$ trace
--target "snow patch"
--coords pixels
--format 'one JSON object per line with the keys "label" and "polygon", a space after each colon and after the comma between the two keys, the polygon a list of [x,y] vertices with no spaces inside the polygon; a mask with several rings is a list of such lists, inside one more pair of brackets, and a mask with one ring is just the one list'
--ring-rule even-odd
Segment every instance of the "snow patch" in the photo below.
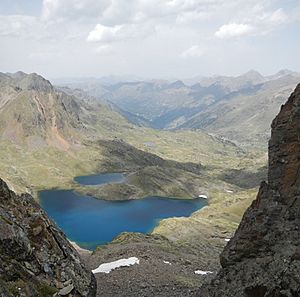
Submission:
{"label": "snow patch", "polygon": [[162,262],[169,265],[173,265],[168,261],[164,261]]}
{"label": "snow patch", "polygon": [[233,191],[231,190],[224,190],[228,193],[233,193]]}
{"label": "snow patch", "polygon": [[201,194],[197,196],[199,197],[197,198],[208,199],[208,196],[203,194]]}
{"label": "snow patch", "polygon": [[197,271],[194,271],[195,274],[204,275],[213,274],[213,272],[209,271],[195,270]]}
{"label": "snow patch", "polygon": [[109,273],[113,270],[120,267],[128,267],[137,264],[139,264],[139,259],[135,257],[131,257],[127,259],[122,259],[115,261],[107,263],[102,264],[97,268],[91,271],[95,274],[98,273]]}
{"label": "snow patch", "polygon": [[226,241],[224,242],[229,242],[231,240],[228,238],[223,239]]}

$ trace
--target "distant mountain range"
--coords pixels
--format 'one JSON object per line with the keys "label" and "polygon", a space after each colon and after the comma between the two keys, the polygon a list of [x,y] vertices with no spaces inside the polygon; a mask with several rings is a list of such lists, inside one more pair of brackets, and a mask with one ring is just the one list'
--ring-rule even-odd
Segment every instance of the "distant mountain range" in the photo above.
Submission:
{"label": "distant mountain range", "polygon": [[122,82],[106,85],[96,80],[70,84],[71,87],[79,87],[100,101],[110,101],[119,107],[118,111],[129,120],[139,124],[159,129],[201,129],[227,138],[234,141],[245,143],[265,144],[270,134],[270,123],[300,79],[300,74],[289,70],[282,70],[272,76],[263,76],[256,71],[252,70],[238,77],[216,76],[205,78],[200,78],[198,82],[192,80],[193,84],[189,85],[180,80],[172,82],[162,80]]}

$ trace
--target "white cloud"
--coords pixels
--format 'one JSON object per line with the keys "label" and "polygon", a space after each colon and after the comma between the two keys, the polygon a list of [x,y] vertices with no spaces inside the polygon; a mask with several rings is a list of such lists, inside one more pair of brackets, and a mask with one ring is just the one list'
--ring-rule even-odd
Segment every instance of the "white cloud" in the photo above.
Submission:
{"label": "white cloud", "polygon": [[230,38],[234,38],[243,36],[248,35],[252,33],[254,29],[251,25],[245,24],[229,23],[231,24],[226,24],[220,27],[216,33],[215,34],[216,37],[223,39]]}
{"label": "white cloud", "polygon": [[109,26],[105,26],[101,24],[97,24],[93,30],[89,32],[87,39],[88,42],[94,42],[109,43],[113,42],[127,39],[131,39],[142,38],[147,36],[152,33],[156,29],[148,23],[136,25],[136,24],[121,25]]}
{"label": "white cloud", "polygon": [[205,52],[205,50],[198,45],[193,45],[193,46],[185,50],[181,55],[181,57],[186,58],[197,58],[202,57]]}
{"label": "white cloud", "polygon": [[265,11],[263,6],[257,5],[248,13],[248,16],[243,18],[243,22],[234,22],[227,24],[225,24],[219,28],[215,34],[216,37],[224,39],[235,38],[243,36],[254,35],[264,35],[269,33],[274,30],[279,26],[289,22],[289,18],[282,8],[277,9],[272,11]]}
{"label": "white cloud", "polygon": [[119,39],[121,39],[122,35],[122,30],[123,26],[121,25],[116,26],[112,27],[105,26],[100,24],[97,24],[95,28],[90,32],[87,38],[87,41],[92,42],[110,42]]}
{"label": "white cloud", "polygon": [[[287,29],[296,30],[299,19],[300,3],[294,0],[285,5],[285,1],[272,0],[39,0],[44,2],[41,14],[36,16],[22,15],[0,15],[1,67],[21,67],[25,64],[34,71],[49,69],[52,74],[56,72],[72,73],[73,72],[99,75],[99,71],[106,72],[131,72],[148,76],[154,73],[167,73],[172,76],[177,71],[187,76],[198,71],[209,72],[227,72],[226,67],[233,72],[232,62],[240,52],[249,52],[252,59],[239,63],[234,67],[239,68],[246,64],[253,64],[273,49],[276,43],[287,50],[280,51],[281,61],[289,58],[288,50],[297,50],[296,38],[290,41],[293,46],[280,42],[280,38],[290,38]],[[255,43],[256,36],[267,34],[271,44]],[[225,41],[250,36],[238,44]],[[281,28],[283,34],[269,34],[269,33]],[[55,52],[60,52],[61,58],[55,60]],[[84,66],[75,67],[74,60]],[[0,4],[0,11],[7,11]],[[35,15],[39,11],[38,7],[34,11]],[[14,1],[5,1],[10,5]],[[199,59],[203,54],[206,59]],[[266,64],[265,59],[261,64]],[[102,55],[107,56],[103,60]],[[38,63],[43,59],[44,63]],[[256,65],[250,65],[250,69]],[[99,62],[102,66],[100,71]]]}
{"label": "white cloud", "polygon": [[42,17],[46,20],[55,20],[70,19],[77,20],[85,18],[86,19],[96,19],[102,24],[111,26],[129,23],[146,21],[150,19],[167,18],[171,16],[176,20],[177,17],[182,14],[192,12],[190,13],[198,12],[198,16],[208,13],[215,7],[215,5],[224,2],[221,0],[43,0],[43,8]]}

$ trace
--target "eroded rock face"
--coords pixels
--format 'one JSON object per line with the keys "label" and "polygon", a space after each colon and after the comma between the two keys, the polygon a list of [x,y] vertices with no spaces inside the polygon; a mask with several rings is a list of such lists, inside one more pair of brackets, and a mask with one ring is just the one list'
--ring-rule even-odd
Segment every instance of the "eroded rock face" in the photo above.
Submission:
{"label": "eroded rock face", "polygon": [[30,195],[25,194],[20,196],[9,190],[5,182],[0,179],[0,297],[13,296],[87,296],[91,297],[96,295],[96,288],[94,276],[84,267],[77,253],[69,243],[63,233],[56,227]]}
{"label": "eroded rock face", "polygon": [[226,247],[220,257],[222,268],[215,280],[201,291],[198,296],[207,296],[216,297],[220,296],[271,297],[291,297],[300,296],[300,84],[290,97],[288,101],[282,108],[279,114],[272,123],[272,135],[269,144],[269,162],[268,183],[262,183],[256,200],[252,204],[246,212],[235,235]]}

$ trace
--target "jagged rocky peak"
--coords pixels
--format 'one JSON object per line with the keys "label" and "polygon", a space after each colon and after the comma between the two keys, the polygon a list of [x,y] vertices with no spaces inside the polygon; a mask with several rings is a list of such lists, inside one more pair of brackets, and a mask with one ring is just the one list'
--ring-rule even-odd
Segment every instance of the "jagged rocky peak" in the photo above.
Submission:
{"label": "jagged rocky peak", "polygon": [[172,83],[170,83],[168,87],[171,88],[179,89],[180,88],[184,88],[185,86],[185,84],[180,80],[178,80]]}
{"label": "jagged rocky peak", "polygon": [[26,72],[20,71],[18,71],[14,73],[7,73],[7,75],[14,79],[18,79],[18,80],[22,79],[28,75],[29,74],[24,73]]}
{"label": "jagged rocky peak", "polygon": [[5,83],[23,90],[32,90],[44,92],[51,92],[55,91],[51,83],[47,80],[41,76],[35,73],[27,74],[21,71],[19,71],[15,73],[1,73],[0,78],[1,85]]}
{"label": "jagged rocky peak", "polygon": [[262,183],[256,199],[248,209],[245,214],[236,233],[224,250],[220,257],[222,268],[213,282],[208,286],[204,287],[199,296],[206,297],[206,296],[217,297],[221,296],[244,297],[287,297],[300,296],[300,159],[300,85],[298,85],[286,104],[282,107],[279,114],[272,123],[272,135],[269,144],[269,164],[268,183]]}
{"label": "jagged rocky peak", "polygon": [[3,180],[0,179],[0,296],[8,297],[21,296],[31,296],[35,297],[50,296],[95,296],[96,288],[94,276],[84,266],[81,262],[80,257],[67,240],[64,234],[56,227],[30,195],[24,194],[20,196],[11,191]]}
{"label": "jagged rocky peak", "polygon": [[299,73],[293,71],[288,69],[283,69],[279,71],[275,74],[275,75],[279,77],[289,75],[294,75],[299,76]]}
{"label": "jagged rocky peak", "polygon": [[250,79],[254,81],[256,80],[257,81],[264,81],[264,77],[257,71],[252,69],[253,70],[250,70],[242,75],[240,76],[242,77]]}
{"label": "jagged rocky peak", "polygon": [[31,74],[26,75],[21,79],[19,80],[18,85],[20,88],[28,90],[33,90],[45,92],[51,92],[53,91],[53,87],[51,83],[47,80],[41,76],[35,73],[31,73]]}

